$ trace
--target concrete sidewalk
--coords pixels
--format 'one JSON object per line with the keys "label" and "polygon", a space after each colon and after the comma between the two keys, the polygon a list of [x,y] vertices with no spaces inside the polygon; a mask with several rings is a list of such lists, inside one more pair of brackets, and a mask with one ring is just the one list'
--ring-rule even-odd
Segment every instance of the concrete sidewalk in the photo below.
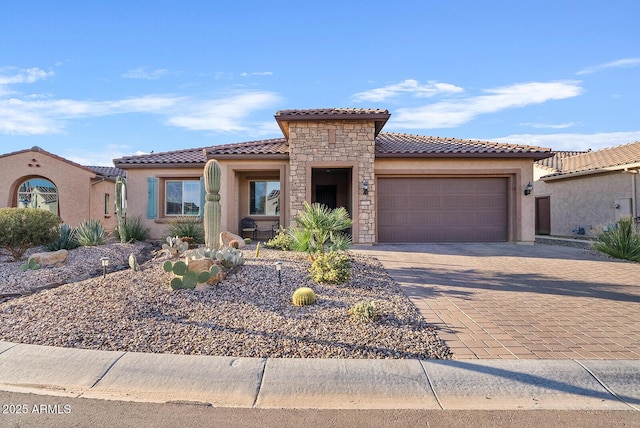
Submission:
{"label": "concrete sidewalk", "polygon": [[585,360],[390,360],[298,359],[244,358],[133,353],[62,348],[0,342],[0,390],[61,396],[144,402],[194,402],[209,403],[215,407],[262,408],[363,409],[436,409],[505,410],[556,409],[571,410],[615,410],[640,411],[640,361]]}

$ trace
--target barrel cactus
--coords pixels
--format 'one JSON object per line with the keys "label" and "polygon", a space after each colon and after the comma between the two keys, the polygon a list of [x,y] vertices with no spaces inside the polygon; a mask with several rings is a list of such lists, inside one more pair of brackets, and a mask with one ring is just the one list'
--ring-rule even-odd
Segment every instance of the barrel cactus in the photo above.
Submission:
{"label": "barrel cactus", "polygon": [[206,200],[204,208],[204,220],[205,244],[207,248],[217,249],[219,245],[218,239],[220,231],[221,212],[220,197],[219,193],[220,187],[221,170],[216,160],[211,159],[206,164],[204,168],[204,180],[206,195]]}
{"label": "barrel cactus", "polygon": [[302,287],[295,290],[292,297],[292,301],[293,305],[298,306],[304,306],[314,304],[316,300],[316,297],[314,292],[311,288],[307,287]]}

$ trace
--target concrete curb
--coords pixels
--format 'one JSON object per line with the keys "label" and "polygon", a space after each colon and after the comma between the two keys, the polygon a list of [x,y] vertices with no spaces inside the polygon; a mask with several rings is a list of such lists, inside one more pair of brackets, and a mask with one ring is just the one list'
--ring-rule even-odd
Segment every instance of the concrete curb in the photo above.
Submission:
{"label": "concrete curb", "polygon": [[640,410],[640,360],[427,360],[271,359],[176,355],[84,350],[21,344],[0,341],[0,390],[52,395],[130,401],[159,402],[189,402],[208,403],[217,407],[262,408],[369,409],[419,409],[512,410],[547,409],[596,410]]}

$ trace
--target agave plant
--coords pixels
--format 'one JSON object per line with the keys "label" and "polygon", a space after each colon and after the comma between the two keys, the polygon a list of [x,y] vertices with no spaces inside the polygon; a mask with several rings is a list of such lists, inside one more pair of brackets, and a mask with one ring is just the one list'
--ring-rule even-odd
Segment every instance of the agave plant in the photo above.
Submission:
{"label": "agave plant", "polygon": [[310,205],[305,200],[304,209],[294,219],[296,226],[290,228],[289,233],[293,240],[293,246],[295,250],[312,253],[329,251],[346,250],[351,243],[351,239],[343,231],[351,226],[352,222],[346,209],[342,207],[335,209],[331,209],[324,205],[316,203]]}
{"label": "agave plant", "polygon": [[640,235],[637,231],[635,226],[634,221],[631,217],[626,217],[620,219],[616,225],[598,234],[597,239],[593,246],[597,250],[610,255],[613,257],[638,262],[640,261]]}

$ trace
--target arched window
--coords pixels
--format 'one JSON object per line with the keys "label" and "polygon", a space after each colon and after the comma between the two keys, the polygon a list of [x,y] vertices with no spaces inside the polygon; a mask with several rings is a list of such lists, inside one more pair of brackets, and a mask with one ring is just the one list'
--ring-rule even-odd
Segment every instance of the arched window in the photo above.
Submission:
{"label": "arched window", "polygon": [[56,186],[50,181],[44,178],[30,178],[22,183],[18,188],[17,201],[18,208],[35,208],[48,210],[59,216],[59,211],[58,192]]}

